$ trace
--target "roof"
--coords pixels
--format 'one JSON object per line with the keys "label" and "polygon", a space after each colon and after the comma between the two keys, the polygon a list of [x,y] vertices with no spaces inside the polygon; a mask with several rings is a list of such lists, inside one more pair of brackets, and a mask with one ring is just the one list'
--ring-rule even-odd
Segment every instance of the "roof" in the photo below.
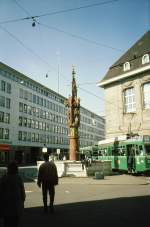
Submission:
{"label": "roof", "polygon": [[[142,65],[142,61],[141,59],[144,54],[149,54],[150,52],[150,31],[147,31],[129,50],[124,54],[110,67],[108,71],[104,77],[98,84],[98,86],[104,87],[104,84],[107,84],[113,81],[116,81],[120,79],[120,75],[129,76],[130,76],[130,73],[128,72],[132,72],[131,74],[133,75],[135,70],[137,70],[143,67],[143,71],[146,64]],[[123,64],[126,62],[130,62],[130,67],[131,67],[129,71],[123,71]]]}

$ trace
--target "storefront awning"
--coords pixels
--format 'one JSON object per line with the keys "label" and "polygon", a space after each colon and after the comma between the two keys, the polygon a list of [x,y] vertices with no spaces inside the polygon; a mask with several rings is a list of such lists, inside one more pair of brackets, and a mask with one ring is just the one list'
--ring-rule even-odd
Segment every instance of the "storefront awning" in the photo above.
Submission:
{"label": "storefront awning", "polygon": [[0,144],[0,152],[7,152],[11,150],[11,149],[10,145],[6,144]]}

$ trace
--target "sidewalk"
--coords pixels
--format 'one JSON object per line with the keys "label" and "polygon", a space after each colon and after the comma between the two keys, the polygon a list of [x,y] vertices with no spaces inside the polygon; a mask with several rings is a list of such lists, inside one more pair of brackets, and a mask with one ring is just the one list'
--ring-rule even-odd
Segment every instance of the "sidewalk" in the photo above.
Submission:
{"label": "sidewalk", "polygon": [[[41,190],[37,187],[35,183],[25,183],[26,190],[34,191],[27,194],[28,206],[26,206],[20,227],[48,227],[52,226],[57,227],[63,226],[68,227],[110,227],[111,225],[115,225],[115,227],[146,226],[149,217],[150,189],[150,185],[147,184],[148,177],[141,176],[121,175],[115,175],[111,176],[107,176],[103,179],[97,179],[82,177],[84,178],[64,177],[59,179],[59,185],[56,191],[55,213],[53,214],[48,213],[46,216],[43,212]],[[0,226],[3,226],[0,219]],[[102,188],[98,186],[102,184]]]}
{"label": "sidewalk", "polygon": [[109,185],[142,185],[149,184],[150,182],[150,177],[140,176],[135,176],[123,174],[124,175],[119,175],[105,176],[104,179],[95,179],[91,177],[73,178],[75,177],[64,177],[59,179],[60,183],[67,184],[92,184]]}

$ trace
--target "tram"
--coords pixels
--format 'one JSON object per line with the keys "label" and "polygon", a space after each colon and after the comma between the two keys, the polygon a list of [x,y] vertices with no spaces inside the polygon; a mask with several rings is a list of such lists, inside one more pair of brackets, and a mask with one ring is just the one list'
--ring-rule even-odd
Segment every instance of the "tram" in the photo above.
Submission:
{"label": "tram", "polygon": [[148,135],[140,136],[136,135],[132,136],[124,135],[126,136],[121,136],[100,141],[96,144],[97,145],[81,148],[80,149],[80,153],[84,154],[89,157],[93,160],[103,161],[107,160],[111,160],[111,162],[112,170],[125,171],[127,171],[133,173],[139,173],[146,172],[150,171],[150,136]]}

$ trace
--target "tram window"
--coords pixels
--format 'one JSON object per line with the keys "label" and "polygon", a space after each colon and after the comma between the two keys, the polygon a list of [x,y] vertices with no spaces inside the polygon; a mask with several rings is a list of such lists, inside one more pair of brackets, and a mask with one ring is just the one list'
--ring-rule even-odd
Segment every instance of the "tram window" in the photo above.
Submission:
{"label": "tram window", "polygon": [[102,150],[99,150],[99,156],[102,156]]}
{"label": "tram window", "polygon": [[114,149],[112,149],[112,155],[118,155],[118,150]]}
{"label": "tram window", "polygon": [[118,149],[118,153],[120,156],[124,156],[125,154],[125,149],[121,148]]}
{"label": "tram window", "polygon": [[106,156],[107,154],[107,149],[104,149],[103,151],[103,155]]}
{"label": "tram window", "polygon": [[140,155],[144,155],[144,150],[142,145],[140,145],[139,148],[139,150],[137,150],[137,154]]}
{"label": "tram window", "polygon": [[145,148],[146,154],[150,155],[150,145],[145,145]]}
{"label": "tram window", "polygon": [[[140,148],[139,149],[138,145],[135,145],[136,154],[139,155],[140,151]],[[143,146],[139,146],[141,147]],[[142,150],[142,149],[141,148],[141,150]]]}
{"label": "tram window", "polygon": [[125,156],[126,154],[126,149],[124,147],[122,150],[122,155]]}

